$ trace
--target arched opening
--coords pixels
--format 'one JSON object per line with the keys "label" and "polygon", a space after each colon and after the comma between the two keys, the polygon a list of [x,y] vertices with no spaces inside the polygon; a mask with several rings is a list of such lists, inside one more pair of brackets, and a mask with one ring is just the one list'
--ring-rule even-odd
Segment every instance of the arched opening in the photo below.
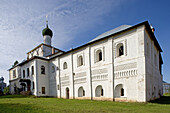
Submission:
{"label": "arched opening", "polygon": [[104,96],[104,91],[101,85],[100,85],[96,87],[95,92],[95,96],[98,97]]}
{"label": "arched opening", "polygon": [[45,74],[45,66],[41,66],[41,74]]}
{"label": "arched opening", "polygon": [[125,95],[124,90],[123,84],[118,84],[115,88],[115,96],[116,98],[120,98],[120,97]]}
{"label": "arched opening", "polygon": [[27,77],[29,77],[29,68],[27,68]]}
{"label": "arched opening", "polygon": [[32,66],[31,69],[32,75],[34,75],[34,66]]}
{"label": "arched opening", "polygon": [[65,61],[63,64],[63,69],[67,69],[67,63]]}
{"label": "arched opening", "polygon": [[96,53],[96,62],[102,61],[102,51],[101,50],[97,50]]}
{"label": "arched opening", "polygon": [[123,43],[121,43],[117,45],[117,57],[124,55],[124,48]]}
{"label": "arched opening", "polygon": [[23,78],[25,78],[25,70],[23,70]]}
{"label": "arched opening", "polygon": [[85,90],[82,88],[84,87],[80,87],[78,90],[78,97],[82,97],[85,96]]}
{"label": "arched opening", "polygon": [[69,88],[67,86],[66,91],[66,99],[69,99]]}
{"label": "arched opening", "polygon": [[78,58],[78,66],[82,66],[83,64],[83,58],[84,57],[80,56]]}

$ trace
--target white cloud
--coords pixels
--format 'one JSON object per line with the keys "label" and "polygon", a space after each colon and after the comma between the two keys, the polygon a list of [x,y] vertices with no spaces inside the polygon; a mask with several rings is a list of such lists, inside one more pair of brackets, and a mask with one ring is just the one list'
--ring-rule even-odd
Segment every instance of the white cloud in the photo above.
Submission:
{"label": "white cloud", "polygon": [[50,0],[22,0],[24,1],[18,0],[4,0],[1,2],[0,13],[0,46],[1,50],[0,61],[0,76],[4,76],[7,83],[8,79],[8,73],[6,70],[10,68],[14,61],[17,60],[21,61],[26,58],[26,52],[32,49],[39,44],[43,42],[43,38],[41,34],[42,29],[45,27],[45,17],[47,13],[49,16],[49,27],[53,30],[54,34],[53,40],[53,45],[56,47],[67,49],[71,46],[71,44],[75,39],[81,31],[85,31],[87,29],[91,29],[97,24],[102,23],[104,17],[103,16],[109,13],[111,9],[116,8],[120,3],[120,1],[114,0],[56,0],[58,1]]}

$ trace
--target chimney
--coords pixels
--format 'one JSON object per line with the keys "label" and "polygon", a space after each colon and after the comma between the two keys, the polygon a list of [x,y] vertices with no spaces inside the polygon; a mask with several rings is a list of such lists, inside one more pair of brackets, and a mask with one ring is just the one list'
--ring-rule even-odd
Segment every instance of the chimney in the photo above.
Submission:
{"label": "chimney", "polygon": [[155,29],[152,25],[151,23],[151,26],[150,26],[153,33],[155,32]]}
{"label": "chimney", "polygon": [[56,53],[55,52],[55,49],[53,47],[52,49],[52,54]]}

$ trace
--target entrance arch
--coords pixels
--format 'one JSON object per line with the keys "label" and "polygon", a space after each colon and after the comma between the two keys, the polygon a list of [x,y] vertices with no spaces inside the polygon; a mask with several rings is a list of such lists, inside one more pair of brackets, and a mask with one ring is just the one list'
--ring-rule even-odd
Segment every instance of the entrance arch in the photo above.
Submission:
{"label": "entrance arch", "polygon": [[67,86],[66,91],[66,99],[69,99],[69,88]]}

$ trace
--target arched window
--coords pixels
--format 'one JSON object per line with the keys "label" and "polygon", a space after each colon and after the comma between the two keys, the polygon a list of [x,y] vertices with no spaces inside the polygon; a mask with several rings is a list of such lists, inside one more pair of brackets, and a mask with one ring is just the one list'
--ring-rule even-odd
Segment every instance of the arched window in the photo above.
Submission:
{"label": "arched window", "polygon": [[123,84],[118,84],[115,88],[115,97],[120,98],[121,96],[125,96]]}
{"label": "arched window", "polygon": [[41,66],[41,74],[45,74],[45,66]]}
{"label": "arched window", "polygon": [[69,99],[69,88],[67,86],[66,91],[66,99]]}
{"label": "arched window", "polygon": [[25,70],[23,70],[23,78],[25,78]]}
{"label": "arched window", "polygon": [[124,48],[123,43],[119,43],[117,46],[117,57],[124,55]]}
{"label": "arched window", "polygon": [[29,77],[29,68],[27,68],[27,77]]}
{"label": "arched window", "polygon": [[34,66],[31,67],[32,75],[34,75]]}
{"label": "arched window", "polygon": [[34,89],[35,85],[34,84],[34,80],[32,83],[32,89]]}
{"label": "arched window", "polygon": [[100,85],[96,87],[95,92],[95,96],[98,97],[104,96],[104,91],[101,85]]}
{"label": "arched window", "polygon": [[63,64],[63,69],[67,69],[67,63],[65,61]]}
{"label": "arched window", "polygon": [[84,87],[80,87],[78,90],[78,97],[82,97],[85,96],[85,90],[82,88]]}
{"label": "arched window", "polygon": [[81,54],[78,58],[78,66],[82,66],[83,64],[83,58]]}
{"label": "arched window", "polygon": [[55,67],[53,65],[52,67],[52,73],[56,72],[55,71]]}
{"label": "arched window", "polygon": [[102,61],[102,51],[101,50],[97,50],[96,53],[96,62]]}

